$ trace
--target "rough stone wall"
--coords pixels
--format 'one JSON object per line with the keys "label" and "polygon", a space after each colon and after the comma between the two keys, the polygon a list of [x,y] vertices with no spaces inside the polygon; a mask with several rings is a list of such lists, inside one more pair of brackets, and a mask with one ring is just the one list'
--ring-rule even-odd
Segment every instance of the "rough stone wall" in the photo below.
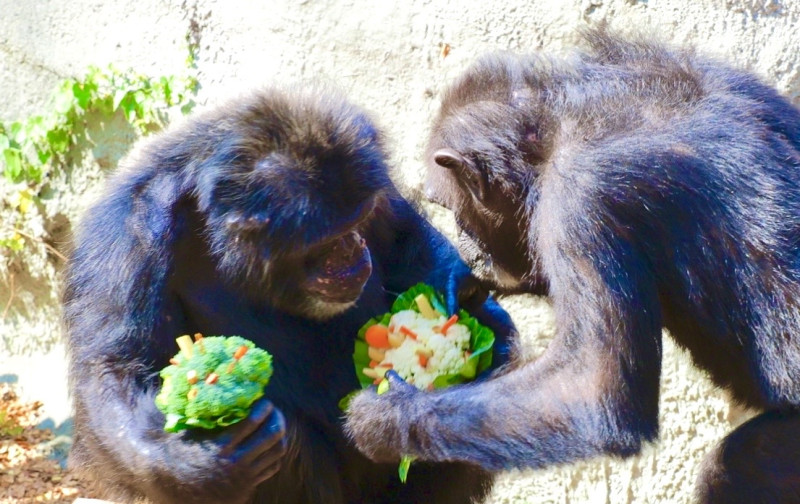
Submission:
{"label": "rough stone wall", "polygon": [[[647,31],[675,44],[693,44],[701,51],[753,70],[800,104],[800,2],[781,0],[513,0],[486,2],[419,0],[384,2],[345,0],[274,0],[267,2],[232,0],[121,0],[114,2],[91,0],[25,2],[0,0],[0,119],[8,121],[43,111],[52,87],[65,76],[80,76],[89,64],[104,66],[110,62],[153,75],[180,73],[186,53],[183,42],[188,33],[199,41],[200,103],[211,104],[264,84],[323,80],[343,88],[355,102],[372,111],[391,139],[396,177],[410,197],[417,197],[422,179],[422,150],[430,119],[437,108],[441,89],[477,55],[492,49],[562,51],[575,41],[575,28],[604,21],[619,29]],[[662,375],[661,441],[626,461],[603,459],[551,470],[502,475],[490,503],[602,503],[689,502],[697,464],[713,443],[748,415],[733,408],[690,363],[686,356],[667,343]],[[35,352],[49,351],[58,359],[58,260],[38,246],[27,266],[0,264],[0,366]],[[100,167],[121,153],[99,153],[73,177],[56,181],[56,197],[47,202],[49,215],[59,215],[57,223],[44,218],[37,224],[56,247],[65,247],[70,228],[105,176]],[[552,316],[544,300],[524,297],[504,301],[524,334],[527,352],[533,357],[542,352],[553,332]],[[453,233],[453,221],[446,212],[430,206],[430,216],[446,233]],[[39,378],[50,382],[49,393],[64,394],[57,370]]]}

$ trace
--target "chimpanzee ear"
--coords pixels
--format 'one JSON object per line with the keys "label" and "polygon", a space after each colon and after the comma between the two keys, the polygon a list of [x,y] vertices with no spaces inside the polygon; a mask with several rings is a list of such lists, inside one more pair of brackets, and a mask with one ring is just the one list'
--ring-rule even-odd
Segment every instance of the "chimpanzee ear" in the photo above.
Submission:
{"label": "chimpanzee ear", "polygon": [[447,148],[437,150],[434,154],[434,160],[436,164],[442,167],[453,171],[457,177],[464,182],[472,193],[480,200],[484,200],[487,193],[487,183],[484,174],[471,162],[455,150]]}
{"label": "chimpanzee ear", "polygon": [[438,149],[434,154],[434,162],[438,165],[446,169],[457,170],[462,168],[466,161],[457,151],[449,148]]}

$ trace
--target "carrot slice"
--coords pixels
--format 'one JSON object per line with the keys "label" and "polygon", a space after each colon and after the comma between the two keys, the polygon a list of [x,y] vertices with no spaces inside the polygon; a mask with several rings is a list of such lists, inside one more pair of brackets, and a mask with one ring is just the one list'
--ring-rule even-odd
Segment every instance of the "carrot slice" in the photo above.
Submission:
{"label": "carrot slice", "polygon": [[234,356],[233,356],[235,360],[239,360],[240,359],[247,353],[248,349],[247,345],[242,345],[235,351]]}
{"label": "carrot slice", "polygon": [[380,324],[376,324],[367,328],[365,335],[365,339],[369,346],[381,349],[391,347],[389,341],[389,331],[387,327]]}
{"label": "carrot slice", "polygon": [[418,337],[416,333],[405,326],[401,326],[398,331],[406,335],[416,341]]}
{"label": "carrot slice", "polygon": [[427,366],[428,361],[428,357],[422,354],[419,354],[418,357],[419,362],[420,366],[425,367]]}
{"label": "carrot slice", "polygon": [[457,322],[459,318],[457,314],[454,314],[441,326],[440,331],[441,334],[446,334],[448,329],[453,326]]}

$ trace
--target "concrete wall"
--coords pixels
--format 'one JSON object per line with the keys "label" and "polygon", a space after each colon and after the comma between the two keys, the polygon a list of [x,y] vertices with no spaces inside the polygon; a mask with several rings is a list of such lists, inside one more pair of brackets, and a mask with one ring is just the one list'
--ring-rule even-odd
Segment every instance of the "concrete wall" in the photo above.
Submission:
{"label": "concrete wall", "polygon": [[[0,119],[7,121],[43,111],[51,88],[63,77],[81,75],[89,63],[104,66],[110,62],[154,75],[181,73],[186,52],[183,45],[187,32],[199,40],[200,103],[210,104],[255,86],[273,82],[331,81],[347,91],[353,100],[372,111],[391,139],[398,180],[412,196],[419,190],[422,177],[421,152],[429,121],[438,104],[441,89],[478,54],[493,49],[560,51],[574,42],[575,28],[607,20],[613,28],[646,30],[677,44],[694,44],[702,51],[754,70],[798,103],[800,99],[800,1],[779,0],[513,0],[476,2],[423,0],[398,1],[306,0],[241,1],[237,0],[119,0],[30,1],[0,0]],[[661,441],[628,461],[598,460],[551,470],[502,475],[490,502],[497,503],[599,503],[690,502],[697,463],[712,444],[746,416],[728,403],[677,349],[667,343],[662,378]],[[60,362],[57,295],[58,262],[40,248],[32,254],[28,265],[0,260],[0,373],[19,373],[21,384],[33,394],[63,395],[63,381],[55,362]],[[51,215],[60,214],[58,224],[43,218],[35,225],[60,248],[69,237],[69,229],[103,177],[96,163],[90,163],[74,177],[57,181],[57,197],[47,203]],[[506,301],[524,335],[531,357],[542,352],[553,332],[552,315],[543,299],[515,298]],[[447,233],[454,231],[451,217],[441,210],[430,208],[432,218]],[[48,362],[47,368],[36,368],[36,363]]]}

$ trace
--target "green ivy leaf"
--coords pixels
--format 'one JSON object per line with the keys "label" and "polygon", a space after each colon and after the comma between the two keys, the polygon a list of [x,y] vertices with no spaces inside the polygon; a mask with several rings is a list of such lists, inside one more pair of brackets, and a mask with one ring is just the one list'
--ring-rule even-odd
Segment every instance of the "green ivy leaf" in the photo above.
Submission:
{"label": "green ivy leaf", "polygon": [[62,116],[72,109],[74,101],[73,83],[69,78],[61,83],[53,97],[53,108],[56,113]]}
{"label": "green ivy leaf", "polygon": [[52,129],[47,132],[46,138],[52,152],[58,154],[63,154],[67,152],[70,144],[70,139],[68,131],[65,129],[57,128],[59,129]]}
{"label": "green ivy leaf", "polygon": [[21,121],[14,121],[8,129],[9,134],[9,138],[11,139],[19,145],[25,142],[24,127]]}
{"label": "green ivy leaf", "polygon": [[31,116],[25,123],[23,127],[26,138],[35,143],[38,140],[45,135],[44,118],[41,116]]}
{"label": "green ivy leaf", "polygon": [[129,91],[126,89],[118,89],[113,92],[112,99],[112,110],[116,110],[127,100],[128,106],[123,108],[127,120],[129,120],[128,115],[132,109],[132,105],[133,99],[129,97]]}
{"label": "green ivy leaf", "polygon": [[7,148],[3,150],[3,156],[5,163],[4,175],[11,183],[17,183],[21,181],[22,171],[22,165],[21,152],[19,149],[11,148]]}
{"label": "green ivy leaf", "polygon": [[174,79],[164,76],[162,76],[159,81],[160,85],[160,90],[162,94],[164,102],[168,105],[172,106],[172,93],[173,83]]}
{"label": "green ivy leaf", "polygon": [[72,87],[72,91],[79,108],[85,111],[88,107],[93,95],[97,90],[97,85],[90,81],[82,83],[75,81]]}

